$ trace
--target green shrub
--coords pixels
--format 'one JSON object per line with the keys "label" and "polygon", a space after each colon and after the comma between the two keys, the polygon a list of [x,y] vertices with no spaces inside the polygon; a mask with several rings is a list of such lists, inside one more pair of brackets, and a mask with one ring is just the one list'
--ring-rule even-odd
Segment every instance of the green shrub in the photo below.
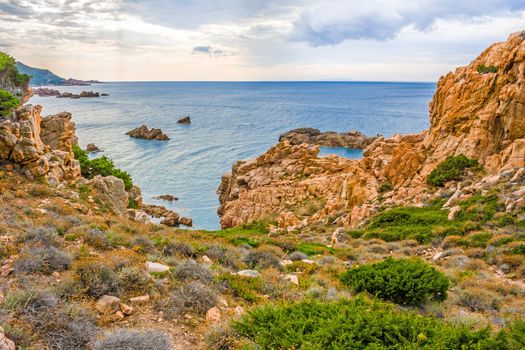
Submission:
{"label": "green shrub", "polygon": [[478,65],[477,69],[478,73],[495,73],[499,70],[493,65],[486,66],[482,64],[480,65]]}
{"label": "green shrub", "polygon": [[343,282],[356,292],[367,292],[379,298],[397,303],[403,305],[414,305],[433,300],[441,301],[446,299],[449,282],[447,278],[440,272],[426,263],[418,259],[398,259],[388,258],[381,262],[363,265],[355,268],[350,269],[343,274],[341,278]]}
{"label": "green shrub", "polygon": [[77,145],[73,145],[72,149],[76,159],[80,162],[81,171],[83,176],[91,180],[95,175],[108,176],[114,176],[123,180],[126,190],[129,190],[134,186],[130,174],[115,167],[113,161],[105,156],[93,159],[89,159],[87,152],[83,150]]}
{"label": "green shrub", "polygon": [[512,248],[510,251],[511,254],[518,254],[525,255],[525,244],[521,244]]}
{"label": "green shrub", "polygon": [[467,158],[466,156],[461,154],[457,156],[449,156],[432,171],[429,175],[426,182],[430,185],[442,187],[446,182],[454,180],[460,180],[462,176],[465,169],[470,168],[475,168],[479,166],[479,164],[477,160]]}
{"label": "green shrub", "polygon": [[233,322],[232,326],[238,335],[255,343],[253,348],[262,349],[306,349],[310,350],[339,349],[359,350],[364,349],[376,350],[385,349],[494,349],[507,350],[521,348],[511,346],[520,344],[519,329],[493,334],[489,328],[474,331],[465,326],[449,324],[433,318],[421,316],[409,311],[402,311],[391,304],[360,297],[350,300],[343,300],[336,302],[322,302],[309,300],[291,304],[269,305],[249,311],[240,321]]}
{"label": "green shrub", "polygon": [[118,277],[114,270],[108,266],[107,266],[95,261],[89,261],[76,265],[75,272],[83,289],[88,296],[99,297],[106,294],[109,295],[113,295],[118,292],[119,282]]}
{"label": "green shrub", "polygon": [[262,290],[264,286],[264,281],[259,277],[256,278],[227,273],[222,273],[218,278],[219,284],[233,291],[234,296],[242,298],[250,302],[257,301],[259,297],[257,292]]}
{"label": "green shrub", "polygon": [[19,105],[20,104],[20,100],[7,91],[0,89],[0,117],[6,117],[10,115]]}

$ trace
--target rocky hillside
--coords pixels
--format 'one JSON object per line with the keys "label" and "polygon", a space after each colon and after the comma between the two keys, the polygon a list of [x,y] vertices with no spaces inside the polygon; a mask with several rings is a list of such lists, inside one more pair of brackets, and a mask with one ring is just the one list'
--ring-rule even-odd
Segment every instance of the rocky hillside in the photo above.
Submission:
{"label": "rocky hillside", "polygon": [[79,85],[83,86],[92,84],[93,83],[101,83],[95,80],[85,81],[71,78],[67,79],[61,77],[53,73],[47,69],[36,68],[28,66],[20,62],[16,62],[16,67],[20,73],[28,75],[31,77],[30,82],[31,86],[54,85],[64,85],[66,86]]}
{"label": "rocky hillside", "polygon": [[[218,191],[221,202],[219,213],[224,228],[260,219],[275,221],[280,227],[294,229],[318,222],[337,223],[346,227],[356,227],[363,224],[364,220],[386,207],[401,205],[422,205],[444,195],[444,189],[428,184],[429,174],[450,156],[464,155],[479,162],[483,170],[467,184],[462,184],[457,197],[466,197],[482,187],[482,178],[525,166],[525,33],[513,33],[505,42],[493,44],[467,66],[456,69],[439,80],[437,90],[430,104],[430,129],[415,135],[397,135],[391,138],[380,137],[365,149],[363,159],[353,161],[332,157],[316,158],[317,150],[306,145],[293,145],[285,140],[254,160],[234,164],[231,174],[225,175]],[[446,190],[458,186],[453,182],[444,183]]]}

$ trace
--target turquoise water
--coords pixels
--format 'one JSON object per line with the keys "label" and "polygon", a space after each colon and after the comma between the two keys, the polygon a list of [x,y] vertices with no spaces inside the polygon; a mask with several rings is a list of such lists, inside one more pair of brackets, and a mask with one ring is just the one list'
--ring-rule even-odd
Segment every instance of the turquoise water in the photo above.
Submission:
{"label": "turquoise water", "polygon": [[318,157],[322,157],[328,155],[337,155],[337,156],[346,158],[351,159],[357,159],[362,158],[363,152],[363,150],[359,149],[338,148],[328,147],[320,147],[320,151],[319,152]]}
{"label": "turquoise water", "polygon": [[[341,132],[355,129],[369,135],[419,132],[428,127],[428,104],[435,90],[435,84],[425,83],[300,82],[239,82],[235,83],[185,82],[139,82],[135,83],[111,83],[82,87],[57,87],[60,91],[76,92],[91,90],[109,94],[108,97],[78,100],[37,97],[33,97],[29,103],[44,105],[43,115],[65,111],[72,111],[81,147],[93,142],[104,150],[103,154],[113,159],[118,166],[128,171],[143,191],[145,202],[161,204],[193,218],[195,228],[217,229],[220,224],[215,210],[218,206],[216,191],[222,174],[231,170],[231,166],[238,160],[251,158],[261,154],[276,143],[280,134],[294,128],[309,127]],[[130,138],[124,133],[142,124],[161,129],[172,138],[167,142],[146,141]],[[360,150],[323,150],[323,154],[334,153],[351,158],[360,157]],[[169,203],[151,199],[159,194],[172,194],[180,198],[178,202]],[[192,125],[179,125],[176,121],[186,115],[192,116]]]}

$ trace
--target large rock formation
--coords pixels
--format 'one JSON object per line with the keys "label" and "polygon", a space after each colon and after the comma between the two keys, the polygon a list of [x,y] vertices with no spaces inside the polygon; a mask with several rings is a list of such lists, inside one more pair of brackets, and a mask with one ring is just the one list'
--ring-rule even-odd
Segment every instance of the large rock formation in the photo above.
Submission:
{"label": "large rock formation", "polygon": [[306,144],[323,146],[328,147],[343,147],[355,149],[364,149],[377,139],[380,135],[369,137],[357,131],[350,131],[346,133],[339,133],[330,131],[322,132],[318,129],[310,128],[298,128],[287,132],[279,137],[279,142],[286,140],[293,145]]}
{"label": "large rock formation", "polygon": [[125,189],[124,181],[113,176],[107,176],[105,177],[98,175],[93,178],[92,183],[93,188],[95,191],[97,196],[104,205],[106,205],[109,210],[118,215],[123,216],[127,215],[128,200],[129,196]]}
{"label": "large rock formation", "polygon": [[150,140],[165,141],[169,140],[169,137],[163,133],[161,129],[155,129],[157,128],[148,129],[147,125],[143,125],[130,131],[125,134],[130,136],[130,137],[143,139]]}
{"label": "large rock formation", "polygon": [[0,162],[10,168],[19,168],[26,175],[46,177],[52,183],[57,183],[66,179],[73,179],[80,176],[80,169],[79,162],[75,160],[70,146],[76,142],[75,127],[71,120],[71,114],[66,112],[43,118],[41,116],[41,106],[27,105],[16,110],[10,119],[0,119]]}
{"label": "large rock formation", "polygon": [[[317,150],[303,145],[293,145],[286,141],[280,143],[258,158],[248,162],[239,162],[233,166],[232,173],[224,176],[218,192],[221,204],[219,211],[222,227],[229,227],[262,218],[275,218],[282,227],[298,227],[315,221],[337,219],[347,226],[357,226],[379,207],[380,186],[388,182],[394,189],[384,196],[388,204],[417,204],[427,201],[433,195],[425,182],[429,173],[448,156],[461,154],[478,159],[489,175],[509,169],[525,166],[525,33],[515,33],[505,42],[492,45],[467,66],[456,69],[439,80],[437,90],[430,104],[430,129],[415,135],[396,135],[391,138],[378,138],[364,152],[364,158],[359,160],[347,160],[334,157],[316,158]],[[483,68],[493,66],[498,70],[493,73]],[[302,215],[306,207],[308,215]]]}

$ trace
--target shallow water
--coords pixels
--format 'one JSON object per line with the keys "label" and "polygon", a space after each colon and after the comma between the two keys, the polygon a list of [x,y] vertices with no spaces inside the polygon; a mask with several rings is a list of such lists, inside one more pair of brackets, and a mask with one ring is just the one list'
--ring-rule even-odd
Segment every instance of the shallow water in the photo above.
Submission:
{"label": "shallow water", "polygon": [[[276,143],[280,134],[294,128],[309,127],[341,132],[355,129],[369,135],[419,132],[428,127],[428,104],[435,89],[434,83],[286,82],[211,83],[207,82],[140,82],[136,83],[111,83],[82,87],[54,87],[62,91],[76,92],[91,90],[109,94],[108,97],[78,99],[59,99],[51,97],[33,97],[29,103],[44,105],[43,115],[65,111],[72,111],[81,147],[93,142],[120,167],[128,171],[143,191],[145,202],[161,204],[193,218],[195,228],[217,229],[220,224],[215,210],[218,206],[216,191],[222,174],[229,171],[236,161],[257,156]],[[142,124],[161,129],[172,139],[167,142],[137,140],[129,137],[124,133]],[[321,150],[350,158],[360,157],[360,150]],[[170,203],[151,199],[159,194],[172,194],[180,198],[177,202]],[[175,122],[188,114],[192,119],[192,125],[180,125]]]}

